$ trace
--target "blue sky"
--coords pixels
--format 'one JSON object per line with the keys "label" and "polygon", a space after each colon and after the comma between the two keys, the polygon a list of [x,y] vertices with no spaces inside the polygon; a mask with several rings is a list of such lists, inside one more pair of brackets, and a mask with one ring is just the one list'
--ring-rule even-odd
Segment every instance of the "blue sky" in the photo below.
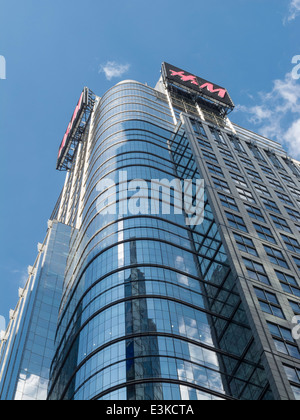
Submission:
{"label": "blue sky", "polygon": [[5,57],[7,65],[7,79],[0,81],[0,183],[1,191],[0,226],[0,314],[8,316],[8,310],[16,306],[18,287],[24,284],[28,265],[32,265],[37,255],[37,243],[44,240],[47,223],[64,181],[64,174],[55,171],[58,148],[83,87],[87,86],[100,96],[110,87],[122,79],[134,79],[154,86],[160,75],[161,62],[166,61],[227,88],[238,108],[230,117],[235,122],[285,143],[286,147],[300,158],[300,80],[292,79],[292,58],[300,54],[300,0],[151,0],[84,0],[0,0],[0,55]]}

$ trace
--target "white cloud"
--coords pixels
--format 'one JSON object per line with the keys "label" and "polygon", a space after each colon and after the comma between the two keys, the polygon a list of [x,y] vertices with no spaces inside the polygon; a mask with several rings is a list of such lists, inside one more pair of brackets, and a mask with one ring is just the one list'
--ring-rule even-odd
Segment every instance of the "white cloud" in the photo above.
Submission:
{"label": "white cloud", "polygon": [[29,269],[25,268],[21,270],[15,269],[10,271],[14,276],[18,277],[18,285],[19,287],[24,288],[28,279],[28,270]]}
{"label": "white cloud", "polygon": [[260,92],[258,102],[260,103],[248,107],[241,105],[236,108],[239,111],[247,113],[247,117],[250,122],[258,127],[259,133],[264,136],[281,142],[287,149],[290,154],[295,158],[300,158],[300,83],[292,77],[292,73],[288,73],[282,80],[279,79],[274,81],[273,88],[270,92]]}
{"label": "white cloud", "polygon": [[249,117],[249,121],[254,124],[258,124],[262,123],[265,119],[270,118],[272,114],[271,110],[268,109],[261,105],[257,105],[252,107],[248,107],[240,105],[236,106],[236,110],[244,112],[246,112],[250,115]]}
{"label": "white cloud", "polygon": [[0,332],[3,331],[7,330],[6,329],[6,321],[4,317],[2,316],[0,316]]}
{"label": "white cloud", "polygon": [[106,78],[109,82],[112,78],[118,78],[122,77],[125,73],[129,71],[130,67],[130,64],[120,64],[114,61],[109,61],[105,64],[100,66],[99,73],[104,73],[106,77]]}
{"label": "white cloud", "polygon": [[300,13],[300,0],[291,0],[289,8],[289,15],[286,19],[285,22],[290,22],[296,19],[296,18]]}
{"label": "white cloud", "polygon": [[289,143],[290,147],[289,148],[292,157],[295,156],[299,159],[300,155],[300,151],[299,153],[300,147],[300,118],[293,123],[286,133],[284,137],[285,140],[290,142]]}

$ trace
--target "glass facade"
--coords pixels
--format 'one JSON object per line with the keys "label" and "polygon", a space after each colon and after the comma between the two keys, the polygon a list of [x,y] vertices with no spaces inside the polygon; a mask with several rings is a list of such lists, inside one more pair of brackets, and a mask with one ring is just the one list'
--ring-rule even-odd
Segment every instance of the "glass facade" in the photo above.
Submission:
{"label": "glass facade", "polygon": [[[286,160],[284,151],[274,150],[270,153],[269,143],[255,140],[253,134],[235,125],[235,141],[233,141],[228,129],[223,127],[223,139],[228,139],[221,145],[216,139],[214,133],[210,133],[211,127],[206,121],[185,116],[185,126],[191,125],[189,138],[194,147],[194,154],[199,153],[199,166],[206,183],[207,191],[219,224],[219,230],[229,252],[230,265],[238,275],[237,285],[258,345],[267,359],[267,364],[263,362],[275,399],[299,399],[299,387],[285,376],[288,369],[299,369],[299,342],[293,336],[293,317],[298,315],[297,309],[299,304],[296,300],[291,301],[291,297],[299,297],[299,259],[297,255],[299,248],[299,230],[298,221],[299,197],[296,190],[300,180],[299,176],[291,168],[288,162],[298,168],[299,164],[291,160]],[[203,150],[203,139],[210,140],[210,156]],[[277,391],[273,386],[276,373],[285,379],[277,381]],[[221,184],[224,192],[219,192]],[[230,152],[231,160],[227,160]]]}
{"label": "glass facade", "polygon": [[60,223],[50,222],[46,238],[43,244],[39,246],[39,254],[34,267],[29,268],[29,277],[24,289],[20,291],[20,300],[15,311],[12,315],[5,339],[1,342],[0,363],[0,400],[45,400],[47,396],[50,368],[55,349],[54,345],[58,313],[63,285],[66,260],[69,251],[68,244],[71,228]]}
{"label": "glass facade", "polygon": [[[8,330],[1,348],[0,395],[2,399],[105,400],[299,400],[299,344],[291,335],[291,321],[299,309],[300,225],[299,205],[300,197],[300,177],[297,163],[289,161],[279,145],[235,125],[193,98],[165,87],[153,89],[137,82],[125,81],[111,88],[101,99],[97,98],[85,140],[77,149],[72,168],[69,172],[47,238],[47,251],[37,264],[37,278],[30,301],[18,317],[27,325],[19,356],[13,341],[15,332]],[[187,224],[187,213],[178,210],[173,189],[168,203],[163,195],[149,197],[153,180],[163,180],[170,183],[174,180],[205,180],[203,223]],[[9,355],[15,353],[17,362],[13,367],[7,362]],[[167,203],[171,207],[168,215],[163,210]],[[142,186],[136,187],[136,180],[144,180]]]}
{"label": "glass facade", "polygon": [[[266,377],[240,297],[235,291],[235,280],[210,206],[206,197],[204,224],[187,228],[184,215],[143,214],[122,217],[122,194],[116,195],[116,202],[107,201],[107,195],[102,199],[98,186],[100,179],[108,176],[117,185],[120,171],[127,171],[127,181],[142,179],[149,183],[153,179],[191,179],[202,178],[183,129],[175,130],[167,102],[158,99],[156,91],[136,83],[123,83],[110,90],[101,100],[96,111],[87,176],[82,224],[74,239],[80,254],[75,259],[77,266],[70,279],[66,279],[58,331],[58,346],[51,373],[50,399],[109,399],[118,392],[118,397],[130,400],[195,399],[255,399],[272,397]],[[107,205],[117,206],[117,215],[107,214]]]}

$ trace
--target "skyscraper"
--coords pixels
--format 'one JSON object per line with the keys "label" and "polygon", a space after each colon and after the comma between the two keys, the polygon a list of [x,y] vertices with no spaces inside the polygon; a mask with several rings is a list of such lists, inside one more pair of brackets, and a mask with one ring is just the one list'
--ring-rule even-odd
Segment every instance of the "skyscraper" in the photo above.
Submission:
{"label": "skyscraper", "polygon": [[[48,226],[47,236],[34,267],[29,270],[29,279],[3,338],[0,351],[0,399],[131,400],[300,400],[300,363],[299,342],[293,331],[293,318],[300,314],[300,164],[286,154],[281,145],[236,125],[228,117],[234,106],[227,90],[164,62],[161,77],[155,89],[134,81],[124,81],[113,87],[100,98],[85,87],[78,103],[59,150],[57,169],[66,172],[65,184]],[[178,191],[179,185],[192,187]]]}

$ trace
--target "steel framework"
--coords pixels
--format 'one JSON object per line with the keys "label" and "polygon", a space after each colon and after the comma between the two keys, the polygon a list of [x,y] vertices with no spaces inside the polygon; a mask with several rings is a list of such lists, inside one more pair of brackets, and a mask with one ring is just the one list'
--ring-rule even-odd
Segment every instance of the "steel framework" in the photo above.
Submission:
{"label": "steel framework", "polygon": [[74,158],[77,150],[80,143],[84,141],[84,135],[94,109],[95,101],[95,94],[89,89],[85,87],[83,92],[85,99],[83,102],[82,108],[68,136],[64,146],[58,159],[56,169],[60,171],[68,171],[71,169]]}

